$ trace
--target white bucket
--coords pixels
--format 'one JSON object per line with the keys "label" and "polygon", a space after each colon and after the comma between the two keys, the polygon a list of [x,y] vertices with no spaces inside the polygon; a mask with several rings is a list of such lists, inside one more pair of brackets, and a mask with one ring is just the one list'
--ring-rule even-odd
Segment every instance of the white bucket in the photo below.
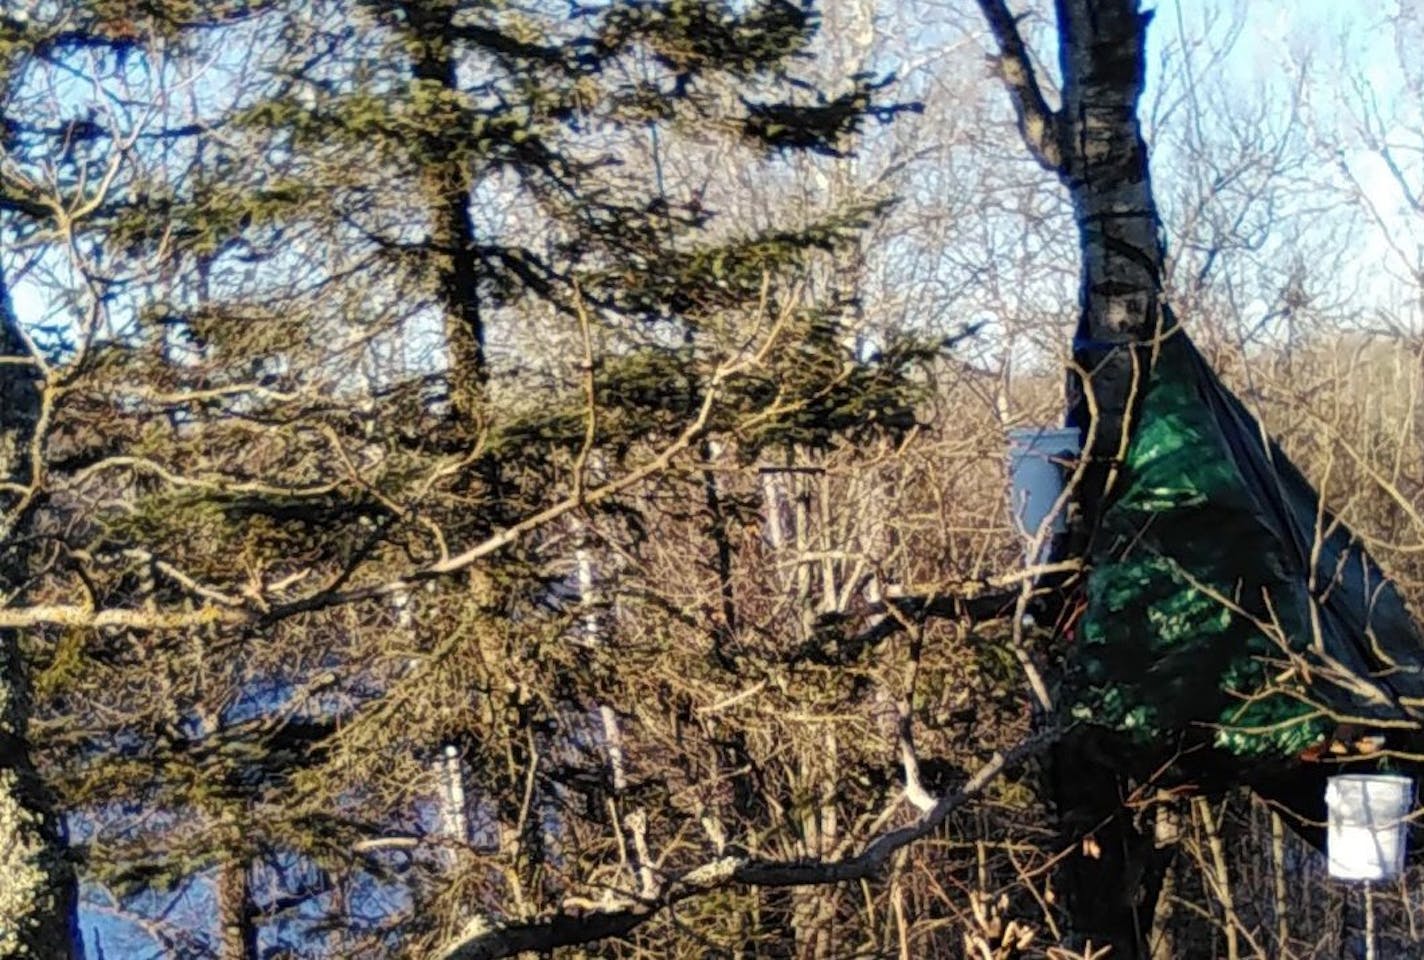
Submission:
{"label": "white bucket", "polygon": [[1329,875],[1340,879],[1374,881],[1396,878],[1403,869],[1407,834],[1407,819],[1413,807],[1413,779],[1407,776],[1387,774],[1356,774],[1329,777],[1325,795],[1328,812],[1327,851]]}
{"label": "white bucket", "polygon": [[[1009,469],[1011,485],[1011,511],[1015,522],[1031,541],[1039,532],[1045,520],[1053,513],[1057,500],[1064,488],[1067,462],[1077,456],[1080,444],[1078,430],[1069,428],[1020,428],[1009,431]],[[1030,563],[1041,561],[1046,556],[1053,538],[1066,529],[1064,510],[1059,510],[1054,516],[1050,529],[1045,534],[1037,556],[1028,557]]]}

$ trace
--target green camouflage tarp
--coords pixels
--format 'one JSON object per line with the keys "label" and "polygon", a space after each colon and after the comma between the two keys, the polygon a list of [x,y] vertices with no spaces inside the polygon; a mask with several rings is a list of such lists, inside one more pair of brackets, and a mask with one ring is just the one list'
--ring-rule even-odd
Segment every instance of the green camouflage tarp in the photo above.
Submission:
{"label": "green camouflage tarp", "polygon": [[1109,492],[1089,548],[1086,605],[1069,658],[1068,707],[1073,717],[1147,743],[1194,730],[1226,753],[1247,757],[1294,755],[1325,738],[1343,719],[1394,721],[1419,716],[1424,699],[1424,643],[1399,594],[1348,529],[1318,507],[1318,495],[1233,394],[1225,388],[1187,337],[1179,331],[1165,338],[1136,413],[1137,422],[1122,473]]}

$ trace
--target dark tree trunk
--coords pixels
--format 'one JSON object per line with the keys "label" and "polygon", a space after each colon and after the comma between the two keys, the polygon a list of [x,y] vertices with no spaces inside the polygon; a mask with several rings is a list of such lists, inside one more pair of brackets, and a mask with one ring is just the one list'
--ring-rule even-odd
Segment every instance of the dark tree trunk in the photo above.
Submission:
{"label": "dark tree trunk", "polygon": [[218,956],[223,960],[259,960],[258,930],[249,891],[249,865],[242,859],[232,859],[221,865],[217,881],[217,894],[220,936]]}
{"label": "dark tree trunk", "polygon": [[[1000,50],[996,65],[1013,102],[1025,142],[1040,164],[1057,175],[1071,194],[1081,249],[1079,316],[1073,351],[1076,369],[1069,378],[1070,420],[1084,431],[1087,466],[1075,499],[1078,508],[1076,546],[1085,551],[1130,440],[1135,410],[1167,315],[1162,298],[1164,249],[1137,112],[1144,81],[1146,29],[1150,15],[1139,11],[1139,0],[1055,0],[1063,85],[1058,109],[1051,109],[1005,0],[978,0]],[[1089,731],[1072,734],[1058,750],[1052,788],[1062,819],[1065,841],[1076,848],[1066,862],[1068,906],[1078,938],[1112,946],[1115,960],[1145,957],[1158,893],[1171,858],[1147,829],[1138,828],[1124,806],[1131,771]]]}
{"label": "dark tree trunk", "polygon": [[1149,14],[1139,13],[1137,0],[1057,0],[1064,90],[1059,127],[1062,160],[1059,173],[1071,194],[1080,241],[1080,312],[1074,347],[1074,358],[1087,377],[1073,380],[1075,415],[1093,440],[1086,452],[1092,464],[1086,487],[1079,495],[1089,529],[1129,442],[1138,389],[1152,355],[1152,344],[1163,328],[1162,280],[1164,255],[1159,218],[1151,188],[1147,152],[1135,111],[1144,81],[1144,51]]}
{"label": "dark tree trunk", "polygon": [[1086,452],[1099,474],[1078,497],[1092,511],[1111,479],[1112,469],[1127,448],[1137,384],[1156,338],[1163,332],[1162,276],[1165,253],[1149,173],[1147,152],[1135,111],[1144,83],[1146,28],[1151,15],[1138,11],[1138,0],[1056,0],[1063,85],[1060,108],[1050,109],[1005,0],[978,0],[999,45],[998,69],[1015,107],[1026,144],[1040,164],[1058,176],[1071,194],[1080,239],[1080,312],[1073,353],[1085,376],[1074,379],[1074,413],[1093,441]]}
{"label": "dark tree trunk", "polygon": [[[28,678],[16,631],[0,631],[0,960],[62,960],[79,953],[76,919],[76,880],[65,854],[62,822],[31,758],[28,735],[31,704]],[[0,363],[0,485],[0,509],[0,598],[9,603],[23,583],[27,564],[17,541],[30,509],[21,490],[31,483],[32,458],[30,451],[40,412],[40,397],[33,368],[22,363]],[[17,358],[27,356],[4,282],[0,275],[0,357]]]}
{"label": "dark tree trunk", "polygon": [[[422,190],[429,219],[427,245],[434,272],[448,358],[448,378],[452,408],[462,424],[479,427],[485,415],[483,402],[488,375],[479,287],[480,269],[474,222],[471,215],[469,166],[439,133],[431,133],[423,150]],[[452,95],[459,90],[456,57],[452,41],[454,4],[409,4],[410,29],[417,51],[412,67],[414,77]]]}
{"label": "dark tree trunk", "polygon": [[[1078,498],[1082,528],[1089,538],[1129,445],[1137,401],[1153,355],[1152,344],[1163,328],[1162,282],[1164,250],[1136,108],[1143,86],[1147,15],[1138,11],[1138,0],[1057,0],[1063,85],[1061,116],[1062,178],[1071,194],[1081,249],[1079,320],[1073,351],[1079,372],[1069,379],[1074,421],[1085,431],[1089,463]],[[1094,858],[1081,848],[1068,861],[1068,902],[1074,929],[1081,938],[1112,944],[1119,960],[1150,956],[1147,940],[1170,855],[1147,830],[1139,827],[1122,804],[1127,771],[1117,764],[1074,765],[1075,775],[1099,781],[1113,792],[1093,797],[1071,788],[1057,797],[1061,809],[1109,818]]]}

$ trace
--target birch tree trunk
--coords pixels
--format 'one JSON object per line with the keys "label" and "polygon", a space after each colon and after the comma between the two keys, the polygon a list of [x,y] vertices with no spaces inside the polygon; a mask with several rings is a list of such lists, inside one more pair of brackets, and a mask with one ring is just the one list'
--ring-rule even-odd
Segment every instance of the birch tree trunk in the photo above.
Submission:
{"label": "birch tree trunk", "polygon": [[[50,796],[33,765],[28,738],[30,704],[29,685],[16,631],[0,631],[0,958],[36,958],[58,960],[76,955],[76,878],[65,856],[61,823]],[[17,359],[28,356],[4,281],[0,275],[0,358],[12,358],[0,364],[0,605],[8,604],[24,583],[25,563],[19,536],[29,512],[26,489],[33,483],[31,445],[40,415],[41,399],[33,367]]]}
{"label": "birch tree trunk", "polygon": [[[1083,528],[1090,537],[1102,504],[1114,485],[1118,465],[1126,455],[1139,393],[1152,352],[1150,344],[1163,328],[1162,289],[1164,250],[1136,108],[1143,87],[1145,39],[1149,15],[1139,12],[1137,0],[1057,0],[1063,87],[1059,131],[1062,146],[1060,174],[1072,197],[1081,253],[1078,326],[1073,355],[1081,375],[1069,381],[1074,421],[1086,431],[1088,466],[1078,500]],[[1085,806],[1088,817],[1111,816],[1102,832],[1100,847],[1114,852],[1104,857],[1077,856],[1070,861],[1069,905],[1079,934],[1113,944],[1116,958],[1149,956],[1147,943],[1171,850],[1137,831],[1119,802],[1121,771],[1090,764],[1075,776],[1096,782],[1084,796],[1073,790],[1058,798],[1061,807]]]}
{"label": "birch tree trunk", "polygon": [[[1062,85],[1056,110],[1048,101],[1006,0],[977,0],[998,46],[997,68],[1016,111],[1021,134],[1032,155],[1067,187],[1073,204],[1080,245],[1079,321],[1074,341],[1075,370],[1069,379],[1070,420],[1085,431],[1087,467],[1076,495],[1078,547],[1084,547],[1127,450],[1140,391],[1165,323],[1162,283],[1165,252],[1136,108],[1144,86],[1146,29],[1151,15],[1139,10],[1139,0],[1055,0]],[[1067,860],[1069,908],[1077,935],[1114,946],[1113,956],[1122,960],[1145,956],[1156,900],[1171,853],[1134,828],[1121,803],[1123,773],[1100,759],[1089,733],[1066,739],[1055,763],[1060,769],[1053,787],[1067,838],[1076,842],[1084,829],[1096,829]]]}
{"label": "birch tree trunk", "polygon": [[1162,280],[1165,253],[1137,111],[1144,80],[1146,31],[1150,15],[1138,12],[1138,0],[1057,0],[1064,85],[1061,115],[1062,159],[1060,174],[1071,194],[1080,241],[1080,318],[1074,346],[1075,361],[1089,374],[1076,391],[1091,394],[1092,403],[1074,396],[1079,424],[1086,425],[1090,409],[1097,410],[1088,451],[1092,464],[1088,486],[1081,496],[1089,524],[1112,483],[1117,463],[1125,456],[1141,380],[1152,340],[1163,331]]}
{"label": "birch tree trunk", "polygon": [[1074,382],[1076,414],[1084,427],[1092,411],[1090,458],[1097,473],[1081,496],[1091,510],[1110,482],[1113,464],[1124,452],[1130,434],[1134,389],[1146,349],[1163,328],[1162,281],[1165,253],[1137,111],[1144,81],[1146,29],[1151,15],[1138,10],[1138,0],[1056,0],[1062,83],[1059,108],[1051,109],[1005,0],[978,0],[999,46],[998,69],[1015,107],[1024,141],[1035,158],[1065,184],[1073,202],[1081,252],[1078,325],[1074,346],[1075,359],[1087,376]]}

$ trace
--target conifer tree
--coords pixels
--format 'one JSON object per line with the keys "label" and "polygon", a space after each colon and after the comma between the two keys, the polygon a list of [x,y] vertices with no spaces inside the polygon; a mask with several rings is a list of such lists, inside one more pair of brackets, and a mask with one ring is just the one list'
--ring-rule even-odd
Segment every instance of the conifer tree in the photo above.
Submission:
{"label": "conifer tree", "polygon": [[[908,426],[921,345],[885,342],[874,357],[854,345],[846,291],[806,296],[805,272],[835,256],[880,209],[878,201],[768,224],[724,224],[696,187],[660,175],[667,144],[722,151],[772,172],[789,154],[844,155],[867,118],[889,119],[880,79],[850,77],[839,91],[820,91],[795,76],[817,27],[813,9],[792,4],[636,3],[546,11],[424,0],[405,3],[262,4],[205,17],[177,6],[121,22],[100,10],[95,23],[126,41],[105,51],[114,77],[185,107],[122,138],[118,119],[90,147],[118,170],[84,226],[97,257],[72,264],[98,316],[78,348],[57,340],[48,350],[64,388],[41,440],[47,509],[28,554],[55,558],[32,587],[31,652],[46,721],[42,763],[68,809],[86,822],[88,875],[124,893],[156,893],[197,882],[219,900],[223,956],[253,955],[261,928],[294,911],[305,918],[291,938],[334,936],[344,950],[390,951],[443,940],[482,910],[500,921],[545,915],[607,871],[612,830],[584,712],[619,668],[616,647],[590,664],[563,637],[567,521],[584,516],[626,542],[644,537],[659,483],[681,484],[712,437],[728,438],[745,459],[770,445],[819,447]],[[451,859],[431,856],[431,759],[454,745],[473,774],[488,835]],[[415,612],[403,626],[392,603],[405,596]]]}

